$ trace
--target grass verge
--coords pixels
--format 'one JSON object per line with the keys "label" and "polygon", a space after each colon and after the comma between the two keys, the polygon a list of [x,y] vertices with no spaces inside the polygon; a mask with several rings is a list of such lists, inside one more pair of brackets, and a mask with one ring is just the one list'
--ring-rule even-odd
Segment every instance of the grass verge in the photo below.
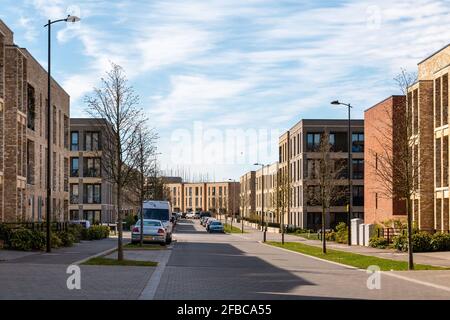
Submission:
{"label": "grass verge", "polygon": [[319,237],[317,233],[287,233],[290,235],[297,236],[310,240],[320,240]]}
{"label": "grass verge", "polygon": [[125,245],[124,244],[124,249],[127,250],[162,250],[166,249],[166,246],[164,246],[157,244],[148,244],[144,243],[143,246],[140,246],[140,244],[135,244],[129,243]]}
{"label": "grass verge", "polygon": [[145,261],[125,260],[119,261],[116,259],[111,259],[103,257],[96,257],[90,259],[83,263],[81,264],[86,265],[93,265],[114,266],[132,266],[153,267],[158,265],[158,263],[157,262],[149,261]]}
{"label": "grass verge", "polygon": [[[242,233],[242,230],[241,229],[234,226],[232,228],[230,224],[224,224],[224,231],[227,233]],[[245,231],[244,232],[245,234]]]}
{"label": "grass verge", "polygon": [[[381,271],[401,271],[408,270],[408,263],[405,261],[400,261],[375,257],[336,250],[327,249],[327,253],[323,255],[321,247],[317,247],[294,242],[287,242],[283,245],[279,242],[275,242],[271,241],[266,243],[273,246],[282,248],[331,261],[355,267],[362,269],[366,269],[370,266],[375,265],[379,267]],[[415,270],[449,270],[450,268],[439,267],[427,265],[415,264]]]}

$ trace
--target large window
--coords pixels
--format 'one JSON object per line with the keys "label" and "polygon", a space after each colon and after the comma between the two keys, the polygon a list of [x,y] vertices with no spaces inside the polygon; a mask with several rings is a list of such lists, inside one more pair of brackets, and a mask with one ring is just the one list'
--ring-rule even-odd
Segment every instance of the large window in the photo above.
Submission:
{"label": "large window", "polygon": [[320,145],[320,141],[322,134],[323,133],[307,133],[307,151],[310,152],[317,151]]}
{"label": "large window", "polygon": [[79,132],[75,131],[72,131],[71,134],[71,151],[78,151],[79,149]]}
{"label": "large window", "polygon": [[35,129],[36,108],[35,90],[32,86],[28,84],[27,87],[28,100],[27,103],[27,127],[32,130],[34,131]]}
{"label": "large window", "polygon": [[78,177],[79,175],[79,159],[78,157],[74,157],[70,159],[70,173],[71,177]]}
{"label": "large window", "polygon": [[70,187],[70,203],[73,204],[78,204],[79,202],[79,185],[77,184],[71,184]]}
{"label": "large window", "polygon": [[101,159],[99,158],[85,158],[84,161],[84,177],[101,177]]}
{"label": "large window", "polygon": [[95,151],[100,150],[100,146],[99,139],[100,133],[98,132],[86,132],[85,135],[85,150],[88,151]]}
{"label": "large window", "polygon": [[362,186],[353,186],[353,205],[356,206],[363,206],[364,204],[364,187]]}
{"label": "large window", "polygon": [[329,135],[329,141],[331,146],[331,150],[335,152],[347,152],[348,148],[347,133],[345,132],[331,132]]}
{"label": "large window", "polygon": [[84,203],[91,204],[100,204],[101,202],[101,185],[99,184],[85,184],[84,187]]}
{"label": "large window", "polygon": [[353,158],[352,163],[353,179],[364,179],[364,164],[362,159],[354,159]]}
{"label": "large window", "polygon": [[353,133],[352,136],[352,152],[364,152],[364,134],[362,133]]}

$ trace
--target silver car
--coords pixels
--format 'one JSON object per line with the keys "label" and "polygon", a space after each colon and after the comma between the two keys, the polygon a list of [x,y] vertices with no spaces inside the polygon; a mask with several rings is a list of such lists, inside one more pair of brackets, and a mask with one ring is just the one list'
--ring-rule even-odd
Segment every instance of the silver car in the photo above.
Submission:
{"label": "silver car", "polygon": [[[144,219],[143,222],[144,227],[143,230],[143,241],[147,243],[158,243],[162,245],[166,245],[166,232],[165,228],[160,220]],[[139,219],[133,228],[131,236],[132,243],[136,243],[140,242],[141,237],[140,236],[140,232],[141,222]]]}

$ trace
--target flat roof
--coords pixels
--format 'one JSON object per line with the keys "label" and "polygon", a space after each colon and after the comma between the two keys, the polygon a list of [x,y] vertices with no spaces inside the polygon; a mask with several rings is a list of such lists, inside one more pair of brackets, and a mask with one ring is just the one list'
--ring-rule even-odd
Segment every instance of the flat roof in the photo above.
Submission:
{"label": "flat roof", "polygon": [[433,53],[418,63],[418,65],[424,62],[432,57],[437,54],[444,50],[450,46],[450,43],[448,44],[442,48]]}
{"label": "flat roof", "polygon": [[406,96],[404,95],[393,95],[389,96],[383,100],[378,102],[372,106],[364,110],[364,112],[365,112],[385,102],[390,99],[396,98],[400,98],[402,97],[406,99]]}

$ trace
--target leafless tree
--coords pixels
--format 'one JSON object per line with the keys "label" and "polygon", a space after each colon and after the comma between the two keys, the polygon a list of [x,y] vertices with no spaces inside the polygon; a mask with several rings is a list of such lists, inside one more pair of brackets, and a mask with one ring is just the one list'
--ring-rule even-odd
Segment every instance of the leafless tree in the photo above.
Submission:
{"label": "leafless tree", "polygon": [[102,145],[102,166],[107,174],[107,178],[116,186],[116,201],[118,236],[118,260],[123,260],[123,214],[122,210],[123,190],[129,181],[136,166],[135,152],[137,140],[136,137],[137,130],[142,122],[141,111],[138,107],[139,99],[133,88],[129,85],[123,69],[119,65],[112,63],[111,70],[106,73],[106,77],[101,79],[101,88],[94,88],[92,95],[86,96],[85,101],[87,105],[87,112],[94,118],[105,120],[107,124],[102,131],[103,144]]}
{"label": "leafless tree", "polygon": [[372,150],[368,150],[376,161],[365,161],[375,170],[383,195],[396,200],[405,200],[407,217],[408,251],[408,266],[410,270],[414,270],[412,238],[413,226],[413,218],[412,203],[419,189],[419,173],[426,164],[425,156],[420,158],[417,155],[417,141],[413,137],[415,133],[414,131],[412,117],[412,101],[406,98],[408,95],[408,90],[417,80],[417,74],[408,72],[403,69],[394,79],[399,88],[405,97],[405,107],[398,110],[385,110],[385,114],[377,120],[378,126],[372,129],[376,130],[378,152]]}
{"label": "leafless tree", "polygon": [[326,223],[329,219],[329,215],[330,207],[334,205],[348,195],[345,186],[347,180],[344,174],[346,171],[346,167],[345,162],[340,159],[333,158],[332,146],[330,143],[329,133],[324,132],[321,137],[319,145],[317,150],[318,158],[314,160],[314,166],[312,172],[313,185],[308,187],[308,200],[313,201],[320,205],[322,210],[322,222],[321,226],[322,234],[322,249],[323,253],[326,253]]}
{"label": "leafless tree", "polygon": [[280,224],[280,228],[282,236],[282,244],[284,244],[285,226],[285,216],[290,205],[289,195],[290,189],[289,177],[280,169],[277,175],[277,182],[275,188],[275,194],[273,199],[275,200],[274,207],[276,208],[278,219]]}
{"label": "leafless tree", "polygon": [[135,197],[138,201],[137,205],[141,209],[139,210],[140,224],[140,245],[143,246],[143,231],[144,227],[143,206],[144,201],[147,200],[148,195],[147,180],[150,177],[154,174],[155,167],[156,143],[158,136],[153,129],[149,129],[146,125],[145,121],[137,128],[136,135],[136,148],[133,150],[136,163],[136,169],[129,182],[128,189],[135,194]]}

